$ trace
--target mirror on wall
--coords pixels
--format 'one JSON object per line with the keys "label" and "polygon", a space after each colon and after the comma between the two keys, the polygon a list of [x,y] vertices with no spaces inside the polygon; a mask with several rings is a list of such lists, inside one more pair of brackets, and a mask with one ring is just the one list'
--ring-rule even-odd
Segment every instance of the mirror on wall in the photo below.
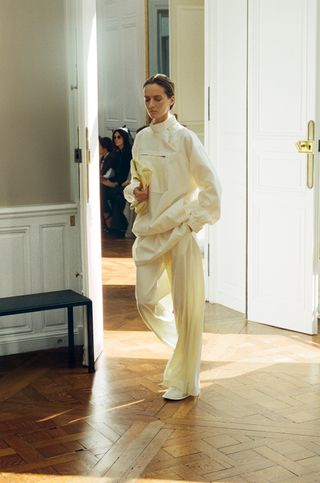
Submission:
{"label": "mirror on wall", "polygon": [[158,73],[162,73],[169,76],[169,0],[147,0],[148,24],[148,43],[147,47],[148,49],[148,73],[150,76]]}

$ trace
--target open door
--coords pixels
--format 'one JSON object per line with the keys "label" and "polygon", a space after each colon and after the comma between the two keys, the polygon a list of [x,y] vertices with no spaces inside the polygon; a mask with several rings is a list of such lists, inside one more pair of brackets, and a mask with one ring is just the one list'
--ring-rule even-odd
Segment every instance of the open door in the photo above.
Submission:
{"label": "open door", "polygon": [[[73,30],[74,54],[71,59],[73,65],[71,69],[71,113],[72,127],[70,136],[74,147],[79,149],[77,155],[79,163],[79,184],[82,261],[83,293],[93,301],[94,347],[95,361],[103,350],[103,321],[101,251],[100,205],[99,186],[98,108],[97,61],[96,10],[96,0],[69,0],[69,27]],[[84,364],[87,364],[86,335],[85,329]]]}
{"label": "open door", "polygon": [[242,313],[246,313],[246,255],[247,209],[246,205],[247,139],[247,0],[206,0],[205,5],[205,73],[206,91],[205,142],[206,148],[217,171],[222,185],[222,195],[221,218],[217,224],[207,228],[208,237],[207,256],[208,269],[207,284],[207,297],[209,301],[221,304]]}
{"label": "open door", "polygon": [[[208,120],[206,124],[206,139],[209,152],[214,160],[223,188],[221,221],[208,231],[213,255],[210,260],[209,299],[246,313],[249,320],[310,334],[317,333],[318,285],[318,206],[319,189],[316,141],[318,137],[317,78],[319,71],[319,0],[206,0],[206,76],[208,87]],[[296,148],[297,141],[307,141],[299,143],[300,154]]]}
{"label": "open door", "polygon": [[315,152],[315,142],[310,139],[315,137],[308,121],[317,122],[317,37],[319,26],[319,0],[249,0],[248,99],[248,272],[248,319],[296,331],[312,334],[317,332],[317,305],[318,295],[317,278],[317,212],[318,174],[316,155],[298,154],[296,147],[298,140],[311,140],[310,151]]}

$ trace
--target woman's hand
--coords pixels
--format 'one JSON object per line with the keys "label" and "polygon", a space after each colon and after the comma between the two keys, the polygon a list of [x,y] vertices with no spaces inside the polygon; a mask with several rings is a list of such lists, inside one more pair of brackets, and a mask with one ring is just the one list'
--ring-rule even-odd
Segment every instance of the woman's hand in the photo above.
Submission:
{"label": "woman's hand", "polygon": [[106,179],[102,177],[100,179],[101,184],[105,185],[106,186],[112,188],[116,188],[114,187],[118,186],[118,183],[117,182],[113,182],[108,179]]}
{"label": "woman's hand", "polygon": [[134,189],[133,193],[138,202],[142,202],[147,200],[149,196],[149,188],[147,188],[144,190],[143,191],[141,184],[140,186]]}

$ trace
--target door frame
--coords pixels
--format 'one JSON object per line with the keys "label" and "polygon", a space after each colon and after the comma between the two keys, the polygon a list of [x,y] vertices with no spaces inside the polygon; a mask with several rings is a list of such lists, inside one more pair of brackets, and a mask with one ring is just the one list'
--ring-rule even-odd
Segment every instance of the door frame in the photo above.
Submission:
{"label": "door frame", "polygon": [[[69,46],[68,53],[68,67],[70,88],[69,93],[70,127],[70,136],[71,176],[76,178],[77,182],[72,181],[73,185],[78,185],[78,204],[80,224],[79,230],[81,243],[82,287],[82,293],[90,298],[93,304],[94,344],[94,356],[96,360],[103,351],[103,302],[102,293],[101,238],[99,180],[98,106],[97,95],[98,90],[97,77],[97,58],[96,13],[96,0],[67,0],[66,14],[67,18],[67,24],[72,33],[68,35]],[[83,161],[74,168],[74,148],[80,148]],[[84,346],[83,362],[86,366],[88,362],[86,330],[84,330]]]}

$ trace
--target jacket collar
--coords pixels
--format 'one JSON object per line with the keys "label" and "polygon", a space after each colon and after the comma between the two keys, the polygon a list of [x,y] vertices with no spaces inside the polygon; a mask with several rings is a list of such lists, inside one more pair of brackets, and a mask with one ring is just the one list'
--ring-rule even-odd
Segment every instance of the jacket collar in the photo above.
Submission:
{"label": "jacket collar", "polygon": [[156,133],[160,133],[167,129],[171,129],[178,124],[178,123],[174,115],[169,112],[168,118],[164,121],[160,123],[156,123],[152,122],[150,124],[151,129]]}

